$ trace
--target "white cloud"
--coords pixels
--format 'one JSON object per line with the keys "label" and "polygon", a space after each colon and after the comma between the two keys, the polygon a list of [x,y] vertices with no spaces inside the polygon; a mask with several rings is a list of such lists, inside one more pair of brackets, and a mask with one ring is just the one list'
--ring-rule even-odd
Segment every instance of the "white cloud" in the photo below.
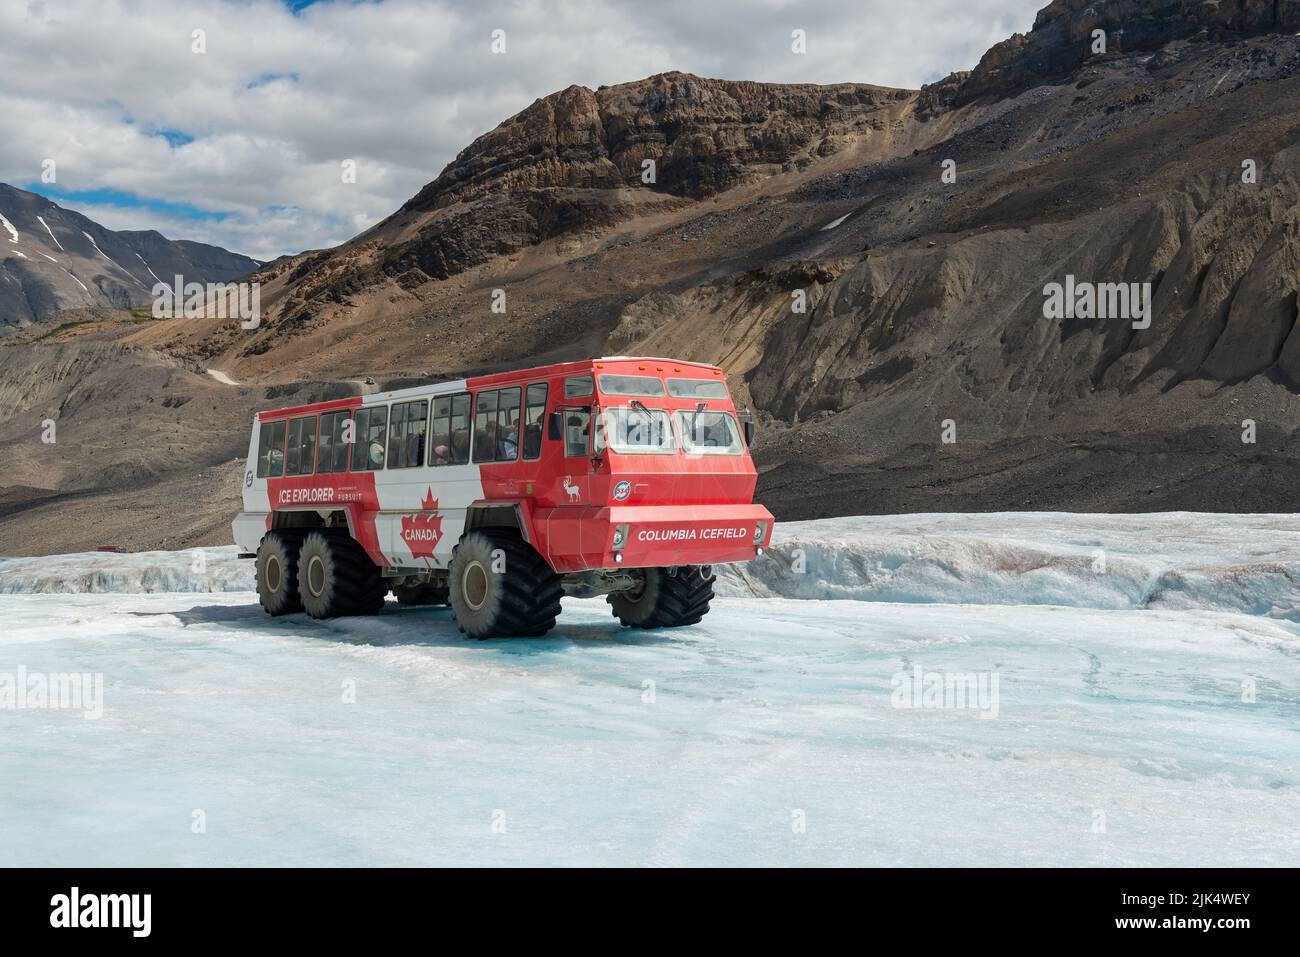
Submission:
{"label": "white cloud", "polygon": [[[78,192],[110,189],[226,215],[221,219],[189,219],[172,211],[66,202],[115,228],[156,228],[168,235],[219,243],[260,259],[340,242],[398,208],[473,139],[539,97],[577,82],[593,88],[673,69],[715,77],[783,82],[862,82],[913,87],[955,69],[969,69],[990,44],[1030,25],[1041,0],[986,0],[978,11],[967,0],[768,2],[602,0],[494,3],[465,0],[386,0],[380,3],[323,2],[294,14],[274,0],[49,0],[43,3],[8,0],[0,8],[0,181],[21,185],[39,181],[43,159],[56,160],[59,188]],[[180,130],[195,141],[174,148],[156,131]],[[789,51],[793,29],[807,31],[807,54]],[[507,53],[490,53],[492,30],[506,30]],[[357,183],[342,183],[340,163],[357,161]],[[192,53],[194,30],[204,30],[207,53]]]}

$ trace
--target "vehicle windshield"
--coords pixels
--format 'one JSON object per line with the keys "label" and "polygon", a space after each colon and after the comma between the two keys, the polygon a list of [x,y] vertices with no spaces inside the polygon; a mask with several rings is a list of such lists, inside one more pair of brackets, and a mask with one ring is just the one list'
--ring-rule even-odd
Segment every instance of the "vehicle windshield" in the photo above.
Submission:
{"label": "vehicle windshield", "polygon": [[600,389],[603,394],[611,396],[631,396],[656,397],[664,395],[664,383],[659,379],[652,376],[601,374],[598,379]]}
{"label": "vehicle windshield", "polygon": [[615,452],[629,454],[660,454],[674,452],[676,444],[668,416],[664,411],[634,407],[611,407],[603,410],[596,423],[594,447],[598,452],[607,446]]}
{"label": "vehicle windshield", "polygon": [[730,413],[715,411],[676,411],[674,415],[684,450],[689,454],[733,455],[742,453],[743,446],[736,422]]}
{"label": "vehicle windshield", "polygon": [[692,379],[680,378],[668,378],[667,383],[668,392],[672,397],[694,399],[727,399],[727,392],[725,384],[719,380]]}

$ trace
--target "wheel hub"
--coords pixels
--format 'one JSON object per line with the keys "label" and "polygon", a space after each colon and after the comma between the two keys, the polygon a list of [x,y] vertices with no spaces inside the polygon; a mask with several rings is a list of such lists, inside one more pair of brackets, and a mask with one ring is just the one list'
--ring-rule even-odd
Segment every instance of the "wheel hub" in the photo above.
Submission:
{"label": "wheel hub", "polygon": [[309,561],[307,579],[308,588],[313,597],[320,597],[324,591],[326,575],[323,561],[319,555],[313,555]]}
{"label": "wheel hub", "polygon": [[481,562],[472,561],[466,567],[462,575],[462,593],[467,605],[474,611],[481,609],[487,601],[488,583],[487,573]]}
{"label": "wheel hub", "polygon": [[269,592],[276,593],[280,590],[282,582],[282,569],[278,556],[274,555],[269,555],[264,566],[264,573],[266,585]]}

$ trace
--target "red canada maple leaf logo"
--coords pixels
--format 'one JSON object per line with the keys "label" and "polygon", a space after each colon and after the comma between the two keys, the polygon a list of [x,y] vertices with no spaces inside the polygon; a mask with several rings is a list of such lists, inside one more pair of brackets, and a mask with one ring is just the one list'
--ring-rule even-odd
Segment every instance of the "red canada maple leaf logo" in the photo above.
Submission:
{"label": "red canada maple leaf logo", "polygon": [[438,500],[433,497],[430,487],[421,503],[422,512],[416,514],[402,517],[401,526],[401,537],[408,547],[413,558],[425,558],[432,559],[435,548],[442,536],[442,516],[438,514]]}

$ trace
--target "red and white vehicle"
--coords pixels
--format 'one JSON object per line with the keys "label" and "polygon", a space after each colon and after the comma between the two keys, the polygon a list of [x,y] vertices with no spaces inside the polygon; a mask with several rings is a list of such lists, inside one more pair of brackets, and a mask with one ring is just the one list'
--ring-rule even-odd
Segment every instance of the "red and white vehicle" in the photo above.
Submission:
{"label": "red and white vehicle", "polygon": [[711,565],[754,559],[769,543],[774,519],[765,507],[751,502],[757,476],[748,450],[754,426],[738,423],[724,376],[716,367],[675,360],[619,357],[559,364],[259,413],[253,426],[240,513],[232,527],[242,553],[255,554],[259,600],[271,615],[301,610],[316,618],[379,612],[390,589],[401,603],[449,603],[462,630],[473,637],[542,635],[554,625],[562,595],[607,595],[615,615],[628,627],[668,627],[697,623],[713,598]]}

